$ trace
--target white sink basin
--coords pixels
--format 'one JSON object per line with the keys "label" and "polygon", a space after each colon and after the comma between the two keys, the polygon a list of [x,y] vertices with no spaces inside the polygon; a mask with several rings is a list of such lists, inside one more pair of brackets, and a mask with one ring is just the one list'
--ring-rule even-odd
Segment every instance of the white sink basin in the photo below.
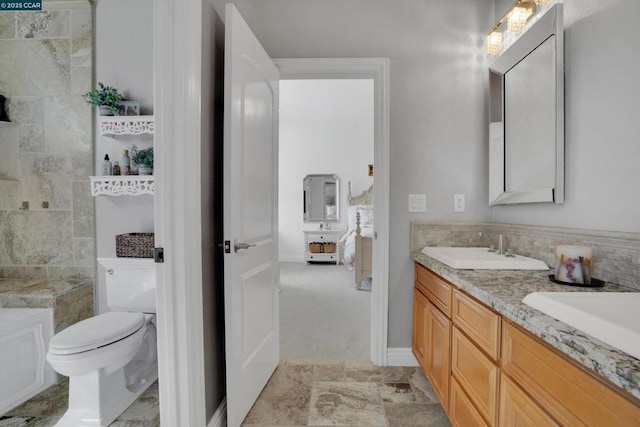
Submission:
{"label": "white sink basin", "polygon": [[640,359],[640,293],[598,292],[535,292],[528,295],[523,299],[524,303],[544,313],[635,357]]}
{"label": "white sink basin", "polygon": [[503,270],[548,270],[548,266],[542,261],[517,255],[513,257],[507,257],[493,252],[489,252],[487,248],[447,247],[425,247],[421,252],[455,269],[480,269]]}

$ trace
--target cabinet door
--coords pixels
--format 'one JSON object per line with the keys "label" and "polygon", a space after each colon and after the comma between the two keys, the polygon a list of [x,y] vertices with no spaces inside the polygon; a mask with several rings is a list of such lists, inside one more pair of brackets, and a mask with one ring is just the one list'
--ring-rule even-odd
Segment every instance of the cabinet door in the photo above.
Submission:
{"label": "cabinet door", "polygon": [[529,398],[517,385],[504,375],[501,375],[500,398],[499,425],[502,427],[536,427],[557,426],[558,424]]}
{"label": "cabinet door", "polygon": [[426,329],[426,338],[427,362],[428,368],[426,374],[443,408],[448,412],[450,376],[451,372],[450,368],[451,342],[451,321],[434,305],[428,302],[426,320],[427,324]]}
{"label": "cabinet door", "polygon": [[454,427],[466,427],[470,426],[489,427],[489,426],[476,409],[471,402],[455,379],[454,377],[451,382],[449,413],[449,418]]}
{"label": "cabinet door", "polygon": [[496,425],[497,415],[499,369],[492,360],[488,357],[455,326],[452,333],[452,374],[483,417],[492,425]]}
{"label": "cabinet door", "polygon": [[426,335],[426,321],[428,300],[418,289],[414,288],[413,315],[412,348],[414,354],[425,375],[427,370],[427,362]]}

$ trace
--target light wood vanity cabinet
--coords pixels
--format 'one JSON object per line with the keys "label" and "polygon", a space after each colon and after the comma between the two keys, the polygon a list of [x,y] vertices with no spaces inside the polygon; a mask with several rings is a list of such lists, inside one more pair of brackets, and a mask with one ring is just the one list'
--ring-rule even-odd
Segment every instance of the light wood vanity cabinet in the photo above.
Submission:
{"label": "light wood vanity cabinet", "polygon": [[450,285],[444,282],[437,276],[421,266],[415,270],[414,309],[414,325],[412,345],[413,351],[425,375],[429,380],[436,395],[444,407],[448,407],[450,376],[450,362],[451,320],[441,310],[440,306],[450,313],[451,297],[451,289],[445,289]]}
{"label": "light wood vanity cabinet", "polygon": [[640,406],[637,399],[619,392],[602,380],[598,379],[534,336],[525,331],[420,264],[416,262],[415,270],[413,351],[454,426],[550,426],[565,425],[608,426],[640,426]]}
{"label": "light wood vanity cabinet", "polygon": [[[455,425],[468,425],[470,419],[481,419],[485,425],[494,425],[497,417],[497,386],[499,371],[495,357],[486,355],[481,349],[487,349],[492,355],[496,353],[499,345],[499,316],[468,296],[455,289],[453,285],[421,265],[416,264],[415,275],[415,291],[418,295],[414,304],[414,327],[413,350],[442,405],[449,415]],[[415,321],[424,322],[424,326],[416,325]],[[418,307],[424,306],[424,315]],[[476,339],[483,343],[478,345]]]}
{"label": "light wood vanity cabinet", "polygon": [[[640,426],[640,407],[637,402],[633,402],[558,353],[551,349],[527,332],[505,320],[503,321],[502,358],[503,373],[529,395],[529,409],[533,406],[537,406],[539,410],[543,410],[560,425],[625,426]],[[501,412],[501,426],[509,426],[508,409],[503,420]],[[521,403],[520,408],[526,408]],[[509,399],[505,397],[507,404]]]}

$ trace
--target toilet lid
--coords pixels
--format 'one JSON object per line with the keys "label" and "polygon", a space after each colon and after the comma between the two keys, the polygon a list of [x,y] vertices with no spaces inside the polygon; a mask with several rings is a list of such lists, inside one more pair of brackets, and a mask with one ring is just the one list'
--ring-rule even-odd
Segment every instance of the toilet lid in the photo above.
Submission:
{"label": "toilet lid", "polygon": [[79,322],[63,330],[52,338],[49,345],[49,352],[53,354],[73,354],[91,350],[103,346],[107,345],[124,338],[132,334],[141,328],[145,324],[144,314],[140,313],[118,312],[109,312]]}

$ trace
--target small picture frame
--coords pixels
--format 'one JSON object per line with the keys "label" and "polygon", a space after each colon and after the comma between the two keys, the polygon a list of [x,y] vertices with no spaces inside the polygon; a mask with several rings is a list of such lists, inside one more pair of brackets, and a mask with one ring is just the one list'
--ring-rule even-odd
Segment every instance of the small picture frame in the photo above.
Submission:
{"label": "small picture frame", "polygon": [[136,101],[118,101],[118,114],[116,115],[123,116],[140,116],[140,102]]}

